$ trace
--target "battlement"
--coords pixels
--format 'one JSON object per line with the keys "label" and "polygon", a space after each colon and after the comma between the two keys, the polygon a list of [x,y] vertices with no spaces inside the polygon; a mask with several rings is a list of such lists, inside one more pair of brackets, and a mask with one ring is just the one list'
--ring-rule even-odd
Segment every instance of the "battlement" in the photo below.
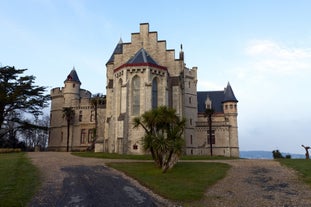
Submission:
{"label": "battlement", "polygon": [[184,73],[185,77],[192,77],[196,79],[197,77],[197,67],[192,67],[191,69],[187,68],[185,68]]}
{"label": "battlement", "polygon": [[83,98],[89,98],[87,99],[91,98],[92,94],[90,91],[84,89],[80,89],[80,97]]}
{"label": "battlement", "polygon": [[51,88],[50,95],[53,96],[59,96],[63,95],[63,90],[61,89],[64,89],[60,87],[56,87],[52,89]]}

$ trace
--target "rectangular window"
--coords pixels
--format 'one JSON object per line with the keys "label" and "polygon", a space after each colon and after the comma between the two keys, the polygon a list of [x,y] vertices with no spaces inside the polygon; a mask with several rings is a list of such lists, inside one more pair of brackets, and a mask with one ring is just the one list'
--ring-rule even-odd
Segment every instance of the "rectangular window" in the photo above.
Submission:
{"label": "rectangular window", "polygon": [[79,122],[82,122],[82,111],[80,111],[79,114]]}
{"label": "rectangular window", "polygon": [[[212,144],[215,144],[215,130],[212,130],[212,138],[211,136],[212,140]],[[210,139],[209,132],[207,129],[207,134],[208,144],[210,144]]]}
{"label": "rectangular window", "polygon": [[81,144],[85,144],[86,142],[86,129],[81,129],[81,135],[80,142]]}
{"label": "rectangular window", "polygon": [[94,129],[89,129],[88,132],[88,143],[91,143],[93,141],[94,137]]}

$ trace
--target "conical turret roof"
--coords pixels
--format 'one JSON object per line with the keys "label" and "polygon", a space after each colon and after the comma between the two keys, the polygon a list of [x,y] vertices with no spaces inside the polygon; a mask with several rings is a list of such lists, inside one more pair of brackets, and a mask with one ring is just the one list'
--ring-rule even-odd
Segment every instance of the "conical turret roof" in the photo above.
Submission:
{"label": "conical turret roof", "polygon": [[70,73],[67,77],[65,81],[64,82],[70,81],[79,83],[80,85],[81,83],[79,79],[76,71],[74,67],[73,68]]}
{"label": "conical turret roof", "polygon": [[224,98],[223,103],[226,102],[238,102],[238,101],[235,96],[233,91],[229,82],[228,81],[227,87],[225,89],[224,94]]}

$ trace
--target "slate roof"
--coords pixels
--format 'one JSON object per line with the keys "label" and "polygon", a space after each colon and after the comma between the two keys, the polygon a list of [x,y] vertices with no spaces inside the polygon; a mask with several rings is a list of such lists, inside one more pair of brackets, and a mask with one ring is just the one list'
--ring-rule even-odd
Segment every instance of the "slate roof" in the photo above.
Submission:
{"label": "slate roof", "polygon": [[70,81],[76,82],[80,84],[81,84],[80,80],[79,79],[76,71],[75,68],[73,68],[70,73],[67,77],[65,81],[63,82]]}
{"label": "slate roof", "polygon": [[114,55],[117,54],[122,54],[123,52],[123,42],[121,38],[120,39],[117,45],[114,50],[114,51],[111,56],[107,63],[107,64],[113,62],[114,62]]}
{"label": "slate roof", "polygon": [[224,91],[198,91],[197,94],[198,112],[199,113],[204,113],[206,108],[205,102],[208,97],[211,100],[212,104],[212,108],[213,108],[215,113],[223,113],[222,102],[223,104],[224,96]]}
{"label": "slate roof", "polygon": [[150,63],[156,65],[158,65],[156,61],[150,56],[144,48],[142,48],[125,64],[133,64],[146,63]]}
{"label": "slate roof", "polygon": [[238,102],[238,101],[235,96],[229,82],[228,82],[227,86],[224,93],[225,93],[225,96],[223,102]]}
{"label": "slate roof", "polygon": [[204,113],[206,107],[205,102],[207,99],[208,98],[210,99],[212,103],[212,107],[216,113],[223,113],[223,109],[222,104],[226,102],[238,102],[238,101],[235,96],[231,87],[230,83],[228,83],[227,87],[222,91],[198,91],[197,93],[198,113]]}
{"label": "slate roof", "polygon": [[115,71],[115,72],[122,68],[126,67],[139,66],[149,66],[157,68],[163,70],[167,70],[167,68],[158,64],[147,52],[144,48],[142,48],[138,50],[135,55],[131,58],[124,64],[113,70]]}

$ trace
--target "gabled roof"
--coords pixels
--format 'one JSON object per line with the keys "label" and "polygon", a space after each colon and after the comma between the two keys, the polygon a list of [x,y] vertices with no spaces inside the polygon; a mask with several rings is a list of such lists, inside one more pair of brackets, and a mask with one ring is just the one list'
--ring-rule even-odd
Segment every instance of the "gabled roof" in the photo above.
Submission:
{"label": "gabled roof", "polygon": [[125,67],[140,66],[148,66],[156,68],[163,70],[167,70],[167,68],[158,64],[147,52],[144,48],[141,48],[138,52],[124,64],[115,69],[114,68],[114,72],[118,71],[120,69]]}
{"label": "gabled roof", "polygon": [[114,51],[111,56],[107,63],[107,64],[113,62],[114,62],[114,55],[117,54],[122,54],[123,52],[123,42],[121,38],[120,39],[117,45],[114,50]]}
{"label": "gabled roof", "polygon": [[74,67],[73,68],[70,73],[67,77],[65,81],[64,82],[70,81],[79,83],[80,85],[81,83],[79,79],[76,71]]}
{"label": "gabled roof", "polygon": [[156,65],[158,65],[156,61],[150,56],[144,48],[142,48],[126,63],[129,64],[135,64],[144,63],[148,63]]}
{"label": "gabled roof", "polygon": [[227,87],[225,89],[224,94],[224,98],[223,102],[238,102],[238,101],[235,96],[229,82],[228,81]]}

